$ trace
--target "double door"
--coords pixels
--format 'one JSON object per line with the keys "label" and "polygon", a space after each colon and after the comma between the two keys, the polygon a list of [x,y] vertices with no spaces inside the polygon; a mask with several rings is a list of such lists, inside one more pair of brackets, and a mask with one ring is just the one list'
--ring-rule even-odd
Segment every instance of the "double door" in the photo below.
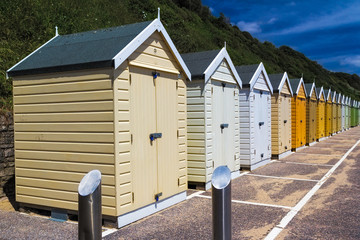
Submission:
{"label": "double door", "polygon": [[297,132],[296,141],[296,148],[305,145],[306,141],[306,99],[304,98],[298,98],[297,101],[297,107],[296,111],[297,116],[296,120],[296,134]]}
{"label": "double door", "polygon": [[291,97],[286,95],[281,95],[279,99],[280,101],[280,112],[279,116],[280,120],[280,128],[281,126],[280,133],[280,144],[279,149],[280,147],[280,153],[287,152],[285,151],[291,150]]}
{"label": "double door", "polygon": [[271,139],[269,138],[269,134],[271,121],[268,121],[269,107],[268,101],[270,101],[270,96],[269,92],[260,91],[255,89],[253,93],[254,99],[254,107],[253,112],[254,110],[255,136],[255,163],[259,162],[270,157],[271,153]]}
{"label": "double door", "polygon": [[212,80],[212,113],[211,115],[212,119],[213,161],[214,169],[219,166],[224,165],[228,166],[231,171],[235,171],[235,157],[236,159],[235,150],[235,113],[237,112],[235,108],[236,106],[235,102],[236,86],[235,84],[226,83]]}
{"label": "double door", "polygon": [[[130,67],[130,110],[131,156],[129,174],[131,178],[134,208],[141,207],[170,196],[176,193],[178,188],[178,154],[177,131],[178,120],[177,103],[177,75],[162,72],[155,77],[153,71],[146,69],[134,67]],[[119,167],[127,167],[125,164]]]}

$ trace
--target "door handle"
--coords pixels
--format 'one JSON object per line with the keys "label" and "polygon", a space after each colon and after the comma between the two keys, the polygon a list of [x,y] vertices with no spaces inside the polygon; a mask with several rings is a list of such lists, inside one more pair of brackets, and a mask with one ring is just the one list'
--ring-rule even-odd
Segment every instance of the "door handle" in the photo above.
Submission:
{"label": "door handle", "polygon": [[284,123],[287,123],[287,120],[284,120]]}
{"label": "door handle", "polygon": [[223,123],[224,124],[220,124],[220,127],[221,129],[228,128],[229,124]]}
{"label": "door handle", "polygon": [[302,120],[300,120],[300,123],[302,123]]}
{"label": "door handle", "polygon": [[265,125],[264,124],[264,122],[259,122],[259,126]]}
{"label": "door handle", "polygon": [[157,138],[161,138],[162,137],[162,133],[151,133],[150,136],[149,135],[151,141],[153,141],[157,139]]}

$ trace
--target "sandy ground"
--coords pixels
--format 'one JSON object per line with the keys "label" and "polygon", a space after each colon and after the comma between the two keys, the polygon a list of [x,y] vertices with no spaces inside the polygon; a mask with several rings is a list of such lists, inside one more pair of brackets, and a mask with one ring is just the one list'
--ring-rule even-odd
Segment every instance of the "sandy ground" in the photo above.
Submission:
{"label": "sandy ground", "polygon": [[[233,239],[263,239],[281,220],[291,210],[287,208],[295,206],[305,195],[329,170],[360,138],[360,126],[329,138],[310,147],[305,148],[284,158],[257,169],[232,181],[232,214],[232,229]],[[360,239],[360,144],[353,151],[280,234],[277,239]],[[124,227],[105,237],[105,239],[211,239],[212,235],[211,216],[211,191],[207,191],[198,196],[190,199]],[[41,217],[37,214],[31,214],[18,213],[8,199],[0,199],[0,239],[77,239],[77,224],[73,222],[66,222],[62,223],[53,221],[46,216]],[[189,190],[187,194],[191,195],[198,190]]]}

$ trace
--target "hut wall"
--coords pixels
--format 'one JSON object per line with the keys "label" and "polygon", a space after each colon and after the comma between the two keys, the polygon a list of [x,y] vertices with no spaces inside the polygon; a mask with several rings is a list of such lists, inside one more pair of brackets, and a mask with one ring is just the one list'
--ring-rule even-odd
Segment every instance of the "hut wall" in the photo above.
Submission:
{"label": "hut wall", "polygon": [[20,77],[15,78],[13,82],[14,104],[15,158],[16,172],[16,201],[26,203],[73,210],[77,210],[77,191],[78,183],[87,172],[94,169],[99,169],[103,173],[102,188],[103,194],[102,198],[103,210],[104,215],[116,215],[116,205],[114,143],[114,114],[112,70],[83,71]]}

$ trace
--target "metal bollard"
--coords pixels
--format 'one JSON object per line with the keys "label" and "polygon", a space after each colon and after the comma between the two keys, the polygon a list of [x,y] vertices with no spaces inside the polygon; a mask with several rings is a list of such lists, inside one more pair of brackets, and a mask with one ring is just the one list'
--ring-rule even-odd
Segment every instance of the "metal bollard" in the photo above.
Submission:
{"label": "metal bollard", "polygon": [[78,239],[85,240],[100,240],[102,237],[102,225],[101,192],[101,175],[100,171],[96,170],[92,170],[84,176],[79,185],[78,190]]}
{"label": "metal bollard", "polygon": [[213,230],[213,240],[231,240],[231,172],[227,166],[218,166],[214,171],[212,177],[212,208]]}

